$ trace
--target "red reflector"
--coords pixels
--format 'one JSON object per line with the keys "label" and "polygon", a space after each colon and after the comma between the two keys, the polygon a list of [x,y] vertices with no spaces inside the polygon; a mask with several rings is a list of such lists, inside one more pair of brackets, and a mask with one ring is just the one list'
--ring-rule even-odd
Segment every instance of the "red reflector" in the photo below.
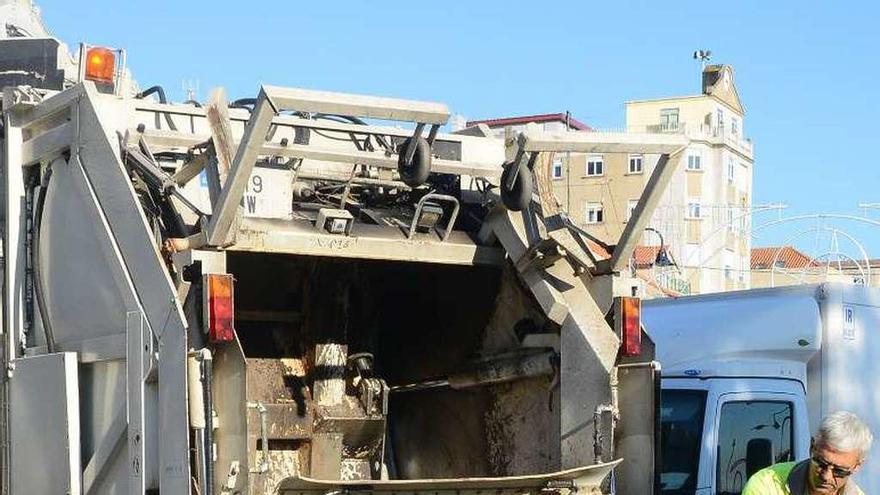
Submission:
{"label": "red reflector", "polygon": [[204,282],[205,294],[206,320],[208,334],[210,342],[229,342],[234,340],[234,315],[233,292],[233,279],[231,274],[206,274]]}
{"label": "red reflector", "polygon": [[621,315],[621,347],[622,355],[629,357],[641,355],[641,336],[640,313],[640,299],[633,297],[620,297]]}
{"label": "red reflector", "polygon": [[115,53],[110,49],[98,47],[92,47],[87,50],[85,64],[85,79],[103,83],[113,83],[115,75]]}

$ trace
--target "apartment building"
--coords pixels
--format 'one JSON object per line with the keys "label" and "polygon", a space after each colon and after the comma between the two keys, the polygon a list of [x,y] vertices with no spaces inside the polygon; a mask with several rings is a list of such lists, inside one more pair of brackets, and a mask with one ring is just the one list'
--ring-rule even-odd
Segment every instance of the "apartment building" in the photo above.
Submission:
{"label": "apartment building", "polygon": [[[749,288],[753,152],[752,142],[745,138],[745,112],[736,88],[733,69],[725,65],[710,65],[703,70],[701,94],[687,96],[626,102],[626,128],[628,132],[685,134],[692,142],[679,158],[676,172],[642,239],[643,246],[661,248],[668,263],[661,266],[641,266],[636,272],[648,280],[646,296],[713,292]],[[623,230],[659,158],[655,155],[609,153],[592,155],[570,153],[554,156],[552,167],[556,196],[572,217],[594,236],[609,243],[615,241]],[[590,132],[590,127],[565,113],[471,121],[468,125],[485,124],[500,136],[532,127],[547,131]]]}

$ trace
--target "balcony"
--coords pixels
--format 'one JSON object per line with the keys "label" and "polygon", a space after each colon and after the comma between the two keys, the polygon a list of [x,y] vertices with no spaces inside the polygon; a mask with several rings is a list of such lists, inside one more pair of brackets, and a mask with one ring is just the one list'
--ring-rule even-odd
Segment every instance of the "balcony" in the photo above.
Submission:
{"label": "balcony", "polygon": [[[745,155],[751,158],[753,155],[753,144],[751,140],[743,137],[740,133],[733,133],[729,127],[721,126],[714,126],[703,124],[689,126],[684,122],[673,123],[649,125],[644,128],[644,132],[653,133],[669,133],[682,134],[695,141],[707,141],[712,144],[724,144]],[[641,129],[630,129],[630,131],[637,132],[641,131]]]}

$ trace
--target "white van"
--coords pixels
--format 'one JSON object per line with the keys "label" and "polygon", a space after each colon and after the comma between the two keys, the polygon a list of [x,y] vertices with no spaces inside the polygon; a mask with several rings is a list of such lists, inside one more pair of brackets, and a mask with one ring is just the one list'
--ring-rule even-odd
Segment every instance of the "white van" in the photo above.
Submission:
{"label": "white van", "polygon": [[[642,320],[647,333],[656,344],[657,357],[663,368],[662,393],[662,436],[661,494],[739,494],[751,474],[768,464],[809,458],[810,436],[823,416],[838,409],[854,412],[868,423],[875,435],[880,435],[880,396],[878,390],[880,363],[880,333],[880,311],[880,290],[858,286],[828,283],[643,301]],[[854,479],[866,493],[880,493],[880,442],[876,442],[866,464]]]}

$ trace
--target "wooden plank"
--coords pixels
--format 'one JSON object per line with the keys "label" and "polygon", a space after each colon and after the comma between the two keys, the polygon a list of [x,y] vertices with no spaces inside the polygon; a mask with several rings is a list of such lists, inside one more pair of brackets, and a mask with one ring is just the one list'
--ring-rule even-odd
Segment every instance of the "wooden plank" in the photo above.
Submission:
{"label": "wooden plank", "polygon": [[171,180],[177,185],[182,186],[198,175],[205,168],[209,158],[209,154],[205,153],[200,153],[179,167],[176,172],[172,175]]}
{"label": "wooden plank", "polygon": [[534,174],[543,216],[546,218],[563,212],[560,202],[556,196],[553,187],[552,172],[551,170],[555,155],[555,153],[552,152],[548,153],[539,153],[534,165]]}
{"label": "wooden plank", "polygon": [[268,99],[267,95],[261,91],[241,141],[237,147],[229,172],[228,180],[223,182],[221,193],[215,204],[212,205],[212,216],[207,230],[208,244],[215,246],[223,245],[228,242],[228,235],[235,219],[238,207],[244,193],[246,186],[266,138],[272,119],[277,112]]}
{"label": "wooden plank", "polygon": [[232,165],[236,145],[232,133],[227,101],[223,88],[217,88],[212,91],[205,109],[207,120],[209,124],[217,160],[220,183],[225,185],[226,177]]}

